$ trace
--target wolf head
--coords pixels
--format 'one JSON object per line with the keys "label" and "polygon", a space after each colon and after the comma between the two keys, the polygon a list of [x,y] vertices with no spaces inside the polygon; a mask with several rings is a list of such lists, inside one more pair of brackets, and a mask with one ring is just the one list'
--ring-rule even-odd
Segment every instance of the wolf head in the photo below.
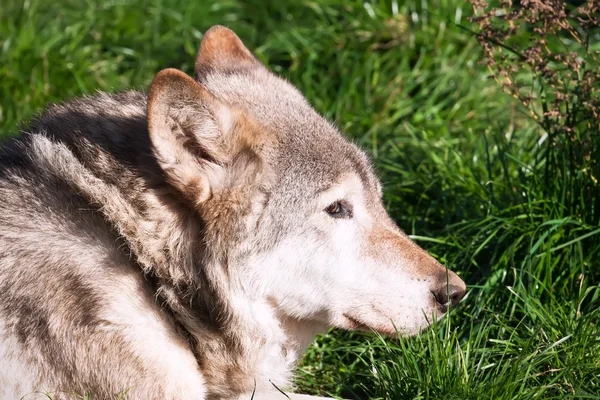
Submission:
{"label": "wolf head", "polygon": [[281,319],[349,329],[372,330],[388,335],[416,333],[446,312],[448,304],[455,304],[465,295],[465,284],[458,276],[441,265],[407,237],[388,216],[382,204],[381,186],[366,155],[327,121],[314,111],[297,89],[272,73],[254,57],[235,34],[227,28],[216,26],[206,32],[195,64],[195,80],[172,68],[159,72],[152,84],[148,101],[149,130],[154,152],[168,182],[199,214],[203,222],[208,262],[219,265],[221,276],[226,276],[233,301],[259,301],[275,310]]}

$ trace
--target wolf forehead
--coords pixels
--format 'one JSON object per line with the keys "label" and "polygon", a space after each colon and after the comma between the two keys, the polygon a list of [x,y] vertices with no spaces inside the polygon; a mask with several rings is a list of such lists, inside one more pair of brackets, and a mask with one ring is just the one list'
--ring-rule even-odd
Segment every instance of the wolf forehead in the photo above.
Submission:
{"label": "wolf forehead", "polygon": [[[349,141],[335,126],[320,115],[310,106],[303,95],[292,85],[285,80],[274,75],[261,65],[253,65],[248,67],[223,72],[219,70],[205,69],[196,74],[196,79],[216,97],[245,112],[258,124],[259,129],[266,129],[272,134],[270,145],[277,149],[275,157],[269,161],[275,164],[282,173],[309,178],[313,191],[320,191],[336,183],[345,175],[356,174],[366,189],[373,189],[377,192],[382,191],[369,158],[360,148]],[[305,187],[309,181],[297,182]]]}

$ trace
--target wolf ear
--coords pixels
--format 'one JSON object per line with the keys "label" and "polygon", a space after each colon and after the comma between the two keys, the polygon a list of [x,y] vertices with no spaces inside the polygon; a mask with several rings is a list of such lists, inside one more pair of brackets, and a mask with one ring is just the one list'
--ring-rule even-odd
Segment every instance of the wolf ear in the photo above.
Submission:
{"label": "wolf ear", "polygon": [[223,169],[220,165],[227,158],[219,144],[223,136],[227,135],[233,124],[233,113],[230,108],[215,99],[191,78],[182,72],[175,69],[167,69],[160,72],[152,82],[148,98],[148,128],[155,156],[170,184],[175,187],[190,199],[199,204],[210,197],[212,187],[222,179]]}
{"label": "wolf ear", "polygon": [[223,26],[215,25],[205,32],[195,63],[195,77],[198,79],[209,71],[214,70],[229,71],[237,69],[251,68],[262,65],[247,48],[236,34],[231,30]]}

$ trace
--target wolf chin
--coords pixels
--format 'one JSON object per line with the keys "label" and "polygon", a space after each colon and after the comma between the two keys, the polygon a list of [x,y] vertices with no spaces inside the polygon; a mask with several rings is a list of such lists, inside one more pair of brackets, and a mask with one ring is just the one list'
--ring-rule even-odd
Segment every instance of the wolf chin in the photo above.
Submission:
{"label": "wolf chin", "polygon": [[157,74],[147,95],[134,91],[111,95],[103,93],[52,106],[23,133],[2,146],[0,160],[0,399],[41,398],[48,392],[55,400],[89,393],[93,399],[219,399],[242,398],[284,398],[275,387],[288,388],[294,365],[316,333],[333,326],[343,329],[373,331],[392,336],[416,334],[463,297],[466,284],[410,240],[387,215],[381,202],[381,186],[366,155],[316,112],[292,85],[268,71],[229,29],[217,25],[205,33],[196,61],[194,78],[171,68]]}

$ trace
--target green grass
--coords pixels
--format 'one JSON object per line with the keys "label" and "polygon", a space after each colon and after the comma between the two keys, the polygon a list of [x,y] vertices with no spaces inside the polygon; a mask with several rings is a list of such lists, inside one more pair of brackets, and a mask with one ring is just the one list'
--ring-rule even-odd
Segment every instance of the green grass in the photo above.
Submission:
{"label": "green grass", "polygon": [[424,247],[464,278],[469,284],[469,296],[445,319],[418,337],[388,341],[371,335],[333,331],[322,337],[310,348],[298,372],[297,384],[305,392],[360,398],[518,399],[541,398],[600,398],[600,262],[600,228],[585,206],[571,208],[573,194],[564,188],[565,170],[544,172],[547,147],[537,145],[544,133],[515,100],[502,92],[481,62],[483,54],[474,38],[456,24],[468,26],[469,5],[459,0],[312,0],[249,1],[113,0],[98,2],[90,0],[3,0],[0,12],[0,132],[8,134],[49,103],[100,90],[145,89],[159,69],[174,66],[190,73],[203,30],[217,23],[232,27],[268,66],[297,85],[316,108],[371,153],[385,187],[386,204],[393,218]]}

